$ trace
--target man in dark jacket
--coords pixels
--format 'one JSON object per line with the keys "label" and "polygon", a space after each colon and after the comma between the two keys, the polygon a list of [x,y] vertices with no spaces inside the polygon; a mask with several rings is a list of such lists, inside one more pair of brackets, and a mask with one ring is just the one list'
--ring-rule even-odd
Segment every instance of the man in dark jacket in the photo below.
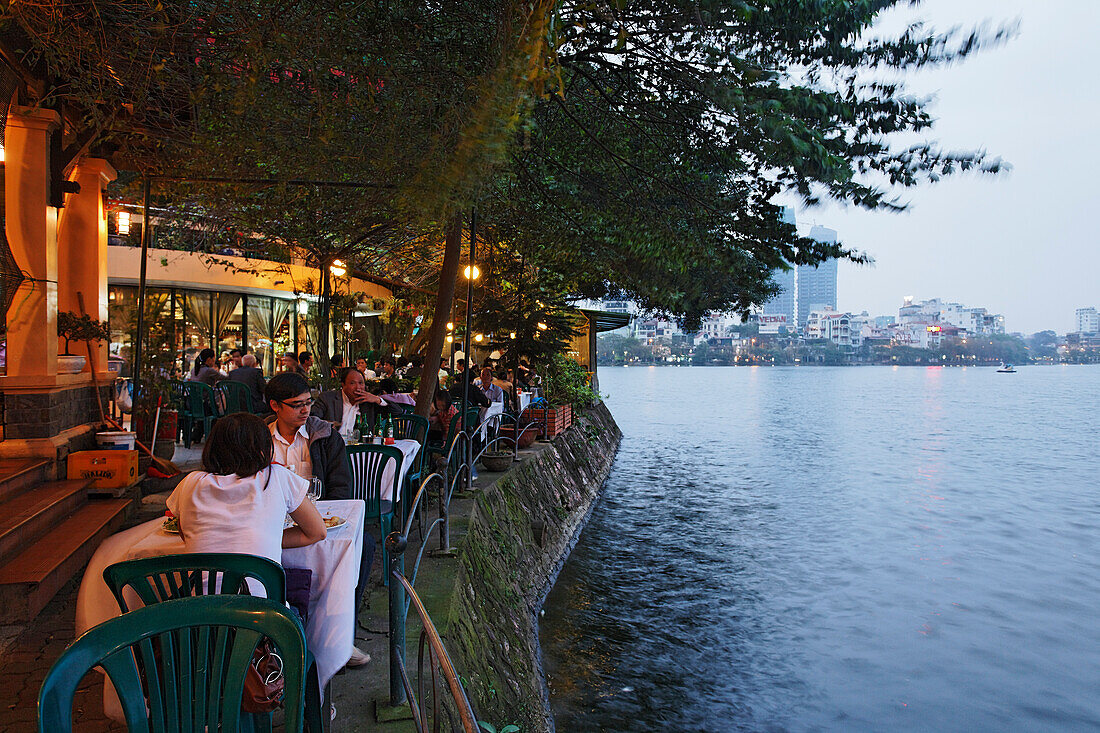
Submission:
{"label": "man in dark jacket", "polygon": [[459,359],[456,364],[460,369],[455,373],[452,387],[449,391],[451,395],[453,404],[461,410],[462,406],[463,393],[465,392],[467,406],[489,407],[489,401],[477,386],[472,383],[470,370],[466,370],[466,359]]}
{"label": "man in dark jacket", "polygon": [[321,392],[313,404],[311,414],[334,424],[335,428],[343,435],[349,434],[354,427],[355,419],[362,414],[369,425],[374,426],[380,415],[397,415],[402,413],[401,408],[367,391],[364,376],[356,368],[344,368],[340,370],[341,389]]}
{"label": "man in dark jacket", "polygon": [[347,466],[345,445],[343,440],[327,421],[311,417],[310,412],[313,402],[308,384],[300,375],[287,372],[276,375],[265,386],[265,400],[275,416],[268,421],[273,436],[274,460],[291,468],[295,473],[306,478],[316,477],[322,480],[325,499],[351,499],[351,479]]}
{"label": "man in dark jacket", "polygon": [[229,372],[228,380],[242,383],[248,388],[251,397],[252,411],[256,413],[263,413],[268,411],[264,398],[265,380],[262,372],[256,365],[256,357],[251,354],[245,354],[241,359],[241,365]]}

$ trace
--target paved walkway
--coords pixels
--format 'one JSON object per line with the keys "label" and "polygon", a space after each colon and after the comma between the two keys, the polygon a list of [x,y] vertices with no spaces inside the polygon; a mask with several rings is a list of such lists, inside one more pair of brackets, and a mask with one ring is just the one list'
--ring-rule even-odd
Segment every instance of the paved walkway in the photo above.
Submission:
{"label": "paved walkway", "polygon": [[[74,637],[75,609],[79,577],[68,583],[28,627],[0,627],[0,733],[33,731],[37,723],[37,694],[49,668]],[[334,733],[369,731],[413,731],[411,720],[382,724],[376,723],[376,707],[388,701],[388,591],[381,583],[382,551],[378,546],[371,582],[360,615],[355,644],[373,658],[365,667],[343,670],[330,684],[337,715],[332,727]],[[433,558],[425,555],[416,587],[437,626],[443,627],[454,582],[455,558],[447,557]],[[102,711],[102,676],[94,671],[81,683],[74,704],[74,730],[81,732],[125,731],[125,727],[106,718]],[[451,545],[456,547],[463,537],[473,502],[472,496],[453,498],[450,511]],[[417,645],[420,629],[415,612],[410,612],[406,637],[409,674],[415,676]],[[163,496],[149,496],[131,525],[163,514]],[[184,452],[181,445],[172,461],[182,468],[196,468],[201,459],[201,445]],[[474,483],[475,493],[504,475],[483,472]],[[415,528],[407,555],[407,572],[411,572],[418,542]],[[530,451],[521,451],[521,458],[543,448],[537,442]],[[429,548],[438,547],[438,536],[432,535]],[[429,513],[433,519],[438,513],[433,504]]]}

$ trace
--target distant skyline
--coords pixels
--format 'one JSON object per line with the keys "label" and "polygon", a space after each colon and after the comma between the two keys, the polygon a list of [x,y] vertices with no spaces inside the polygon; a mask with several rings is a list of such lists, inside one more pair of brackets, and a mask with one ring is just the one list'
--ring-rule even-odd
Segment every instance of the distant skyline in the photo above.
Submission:
{"label": "distant skyline", "polygon": [[961,174],[934,185],[899,192],[912,208],[901,215],[827,205],[808,210],[794,204],[802,233],[815,223],[837,230],[842,243],[873,256],[875,265],[861,267],[842,261],[838,274],[839,309],[894,315],[907,294],[922,300],[936,297],[1005,314],[1007,331],[1073,331],[1076,308],[1100,305],[1100,264],[1095,243],[1100,224],[1092,220],[1096,171],[1100,169],[1100,148],[1095,139],[1100,107],[1092,50],[1092,35],[1100,24],[1100,3],[1062,0],[928,0],[915,8],[899,7],[883,18],[882,27],[896,28],[907,20],[922,19],[938,30],[1019,22],[1019,34],[1001,47],[980,51],[959,65],[907,77],[908,90],[915,95],[936,95],[931,111],[938,121],[928,136],[947,150],[983,148],[1010,163],[1014,169],[995,177]]}

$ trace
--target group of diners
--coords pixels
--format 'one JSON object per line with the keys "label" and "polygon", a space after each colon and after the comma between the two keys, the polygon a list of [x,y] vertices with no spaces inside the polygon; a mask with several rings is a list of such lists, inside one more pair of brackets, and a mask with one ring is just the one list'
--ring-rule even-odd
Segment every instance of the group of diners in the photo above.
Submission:
{"label": "group of diners", "polygon": [[[353,495],[345,445],[360,420],[374,426],[380,418],[403,413],[400,403],[411,396],[394,393],[394,382],[386,377],[379,382],[381,395],[367,389],[367,376],[357,367],[340,367],[337,373],[340,387],[314,395],[307,379],[296,371],[283,371],[262,384],[265,416],[243,413],[230,414],[216,421],[203,449],[203,470],[190,473],[179,483],[167,502],[170,510],[177,516],[187,552],[228,552],[256,554],[278,561],[280,549],[310,545],[325,538],[325,526],[315,506],[305,498],[311,479],[320,479],[324,499],[348,499]],[[487,408],[508,399],[512,386],[503,370],[496,375],[485,365],[476,379],[463,358],[458,360],[456,372],[449,377],[449,389],[437,388],[431,412],[429,440],[444,441],[461,404]],[[376,539],[366,531],[355,598],[360,602],[369,578],[376,549]],[[207,370],[214,370],[212,349],[202,352],[196,376],[202,380]],[[228,378],[237,373],[252,375],[254,357],[246,353]],[[348,666],[364,665],[370,657],[355,648]],[[397,363],[386,357],[380,365],[383,375]],[[291,515],[295,525],[284,530],[285,515]]]}
{"label": "group of diners", "polygon": [[[168,507],[177,517],[186,552],[228,552],[260,555],[279,562],[281,549],[313,544],[326,538],[325,525],[315,505],[306,498],[311,478],[320,479],[324,499],[352,499],[352,482],[340,427],[363,410],[376,414],[396,414],[400,409],[365,391],[359,371],[347,369],[344,389],[323,392],[315,399],[305,378],[294,372],[279,373],[266,382],[264,397],[271,414],[266,417],[245,413],[233,413],[216,421],[203,449],[203,470],[191,472],[178,484],[168,500]],[[355,597],[357,612],[371,572],[377,540],[365,530]],[[369,656],[354,646],[347,666],[360,666],[369,662]],[[296,524],[284,529],[285,515],[289,514]]]}

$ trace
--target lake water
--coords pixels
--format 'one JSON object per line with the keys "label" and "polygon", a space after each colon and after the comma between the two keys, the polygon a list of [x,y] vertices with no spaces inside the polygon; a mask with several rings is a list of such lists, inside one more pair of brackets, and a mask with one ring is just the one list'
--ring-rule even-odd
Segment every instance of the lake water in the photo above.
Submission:
{"label": "lake water", "polygon": [[625,435],[603,496],[545,606],[540,632],[558,731],[971,731],[1100,730],[1100,366],[1022,367],[1017,374],[997,374],[993,368],[600,368],[601,392]]}

